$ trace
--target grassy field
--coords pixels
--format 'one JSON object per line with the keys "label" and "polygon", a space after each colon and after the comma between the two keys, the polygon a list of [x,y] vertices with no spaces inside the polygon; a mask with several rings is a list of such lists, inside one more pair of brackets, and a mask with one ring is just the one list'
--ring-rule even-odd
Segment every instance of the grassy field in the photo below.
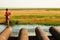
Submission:
{"label": "grassy field", "polygon": [[[11,12],[10,20],[10,24],[29,24],[34,25],[32,24],[45,25],[60,25],[60,9],[12,9],[8,10]],[[5,10],[4,9],[0,9],[0,24],[4,24],[5,22]]]}

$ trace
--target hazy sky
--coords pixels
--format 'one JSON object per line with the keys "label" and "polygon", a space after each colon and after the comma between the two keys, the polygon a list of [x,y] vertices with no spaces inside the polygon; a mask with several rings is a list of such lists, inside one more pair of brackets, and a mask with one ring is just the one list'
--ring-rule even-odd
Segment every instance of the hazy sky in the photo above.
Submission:
{"label": "hazy sky", "polygon": [[60,8],[60,0],[0,0],[0,8]]}

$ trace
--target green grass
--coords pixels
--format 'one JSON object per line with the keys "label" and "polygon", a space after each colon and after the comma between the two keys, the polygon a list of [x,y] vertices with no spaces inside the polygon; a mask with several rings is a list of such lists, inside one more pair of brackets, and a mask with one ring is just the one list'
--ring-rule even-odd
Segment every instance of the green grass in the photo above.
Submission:
{"label": "green grass", "polygon": [[26,22],[24,23],[20,21],[10,20],[10,25],[22,25],[20,24],[26,25],[30,24],[31,25],[56,25],[56,26],[60,25],[60,20],[59,22],[55,21],[49,21],[47,20],[43,22],[42,21],[40,22]]}
{"label": "green grass", "polygon": [[42,18],[47,16],[35,15],[21,15],[19,16],[12,16],[11,19],[13,17],[14,19],[18,18],[16,19],[25,18]]}
{"label": "green grass", "polygon": [[45,17],[54,18],[52,17],[56,18],[60,18],[60,15],[22,15],[18,16],[12,16],[11,18],[17,19],[15,18],[19,19],[28,18],[47,18]]}
{"label": "green grass", "polygon": [[[53,13],[52,14],[49,14],[49,13],[45,14],[44,13],[42,14],[41,12],[39,15],[36,15],[37,13],[35,13],[35,15],[32,13],[32,14],[27,13],[26,15],[20,15],[18,16],[18,15],[12,15],[10,19],[10,25],[16,25],[16,24],[19,24],[20,25],[20,24],[31,24],[31,25],[38,24],[38,25],[60,25],[60,21],[58,20],[57,21],[53,20],[55,17],[56,19],[59,18],[60,19],[60,15],[59,14],[53,14]],[[10,10],[15,10],[15,11],[12,11],[13,14],[16,10],[18,13],[17,14],[19,13],[18,10],[22,11],[21,10],[25,10],[26,11],[26,10],[46,10],[48,12],[52,10],[52,11],[55,10],[55,11],[60,11],[60,8],[58,8],[56,9],[56,8],[24,8],[23,9],[21,8],[21,9],[10,9]],[[5,17],[3,18],[3,17],[0,17],[0,24],[4,24],[5,23]],[[28,22],[24,22],[20,20],[20,19],[23,19],[25,21],[25,19],[34,19],[35,21],[33,21],[32,22],[28,20]],[[44,18],[44,20],[43,21],[39,21],[33,18]],[[0,12],[2,10],[3,11],[4,9],[0,9]],[[4,16],[4,13],[3,16]],[[41,19],[38,19],[41,20]],[[52,19],[52,20],[49,20]],[[29,14],[27,15],[27,14]],[[44,12],[44,11],[43,12]],[[3,13],[3,12],[2,13]],[[22,14],[22,13],[21,14]],[[19,20],[18,20],[19,19]]]}
{"label": "green grass", "polygon": [[[28,25],[28,24],[35,25],[35,24],[38,24],[38,25],[60,25],[60,21],[53,21],[49,19],[53,19],[52,17],[55,17],[55,18],[60,18],[60,16],[59,15],[56,16],[56,15],[55,16],[45,16],[45,15],[43,16],[43,15],[21,15],[21,16],[12,16],[10,21],[10,25],[16,25],[17,24],[17,25],[20,25],[20,24],[27,24]],[[45,18],[45,20],[44,21],[33,21],[33,22],[29,21],[28,22],[22,22],[22,21],[19,21],[14,19],[26,19],[26,18],[32,19],[32,18]],[[46,17],[49,17],[49,18],[46,18]],[[0,18],[1,20],[2,18]],[[5,19],[5,18],[4,18]],[[4,21],[5,21],[5,20]]]}

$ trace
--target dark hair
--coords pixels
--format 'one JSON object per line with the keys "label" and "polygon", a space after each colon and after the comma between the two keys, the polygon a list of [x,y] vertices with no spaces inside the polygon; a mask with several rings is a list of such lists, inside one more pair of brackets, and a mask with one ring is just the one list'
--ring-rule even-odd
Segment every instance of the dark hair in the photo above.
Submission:
{"label": "dark hair", "polygon": [[8,11],[8,8],[6,8],[6,11]]}

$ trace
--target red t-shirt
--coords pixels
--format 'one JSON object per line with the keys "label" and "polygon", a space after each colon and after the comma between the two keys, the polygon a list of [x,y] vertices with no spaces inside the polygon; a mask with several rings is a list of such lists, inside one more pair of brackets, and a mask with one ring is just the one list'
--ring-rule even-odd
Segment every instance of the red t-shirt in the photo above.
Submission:
{"label": "red t-shirt", "polygon": [[8,11],[5,12],[6,19],[7,19],[11,18],[9,16],[12,14]]}
{"label": "red t-shirt", "polygon": [[11,15],[11,13],[7,11],[6,10],[5,16],[7,16]]}

